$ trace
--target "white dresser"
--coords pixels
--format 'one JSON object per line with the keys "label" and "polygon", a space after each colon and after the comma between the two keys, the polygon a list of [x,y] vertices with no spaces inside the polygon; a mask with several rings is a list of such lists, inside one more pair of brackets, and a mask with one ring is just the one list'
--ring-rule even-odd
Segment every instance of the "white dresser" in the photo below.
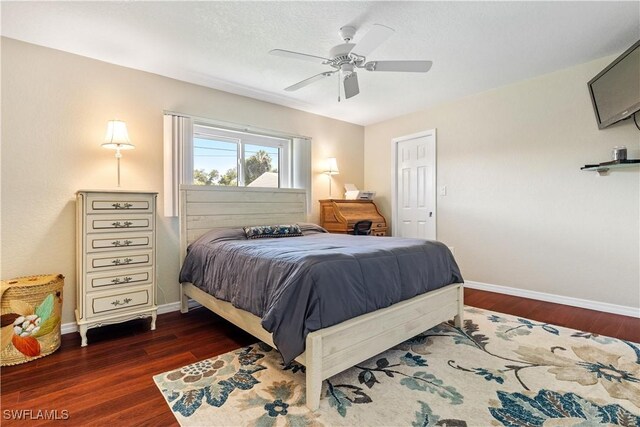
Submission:
{"label": "white dresser", "polygon": [[77,192],[77,275],[76,318],[82,339],[82,347],[87,345],[87,329],[139,318],[152,316],[151,329],[155,330],[156,314],[156,251],[155,247],[156,205],[157,193],[150,193],[123,191],[98,191],[82,190]]}

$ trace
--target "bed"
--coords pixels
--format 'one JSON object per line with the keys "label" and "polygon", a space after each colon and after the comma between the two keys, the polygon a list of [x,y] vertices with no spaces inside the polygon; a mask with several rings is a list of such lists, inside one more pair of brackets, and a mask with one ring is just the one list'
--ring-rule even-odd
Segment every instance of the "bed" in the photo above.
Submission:
{"label": "bed", "polygon": [[[267,262],[265,254],[270,253],[275,265],[300,266],[288,276],[271,267],[269,280],[249,280],[263,283],[246,286],[253,295],[261,295],[270,283],[284,283],[274,301],[283,300],[280,311],[295,307],[285,320],[270,309],[277,304],[244,302],[243,296],[207,289],[200,274],[183,274],[181,286],[181,312],[187,312],[189,297],[266,343],[279,349],[285,361],[294,360],[306,366],[306,405],[314,411],[319,405],[322,381],[444,321],[454,318],[457,327],[462,323],[463,287],[461,283],[450,283],[452,277],[461,279],[458,274],[434,276],[427,267],[416,268],[416,275],[432,275],[429,285],[421,289],[419,283],[427,281],[406,276],[408,267],[422,264],[415,261],[416,252],[434,252],[428,257],[440,265],[455,263],[446,248],[442,250],[441,244],[405,239],[329,235],[313,229],[304,236],[242,242],[234,235],[239,227],[255,225],[301,223],[306,222],[306,195],[304,190],[291,189],[236,188],[193,186],[180,186],[180,220],[181,264],[185,261],[185,271],[199,272],[192,259],[185,260],[188,245],[195,242],[190,254],[191,259],[197,251],[211,251],[206,257],[214,258],[228,266],[235,262],[242,266],[231,280],[239,281],[253,266],[250,261]],[[346,297],[338,292],[347,286],[334,287],[332,293],[337,293],[331,305],[339,315],[331,317],[324,308],[321,316],[314,315],[314,307],[326,303],[331,293],[312,300],[309,293],[295,291],[295,297],[285,296],[291,290],[310,289],[312,293],[333,285],[336,277],[360,281],[354,287],[362,289],[359,295],[377,294],[379,301],[338,305]],[[396,270],[396,279],[391,275],[388,280],[397,280],[403,291],[385,296],[380,288],[372,292],[367,286],[376,287],[376,277],[387,271]],[[398,267],[376,270],[376,265],[382,266],[392,258]],[[334,272],[333,279],[321,279],[324,269]],[[306,300],[320,301],[305,308]],[[323,286],[312,285],[311,276],[318,282]],[[435,282],[437,289],[430,290]]]}

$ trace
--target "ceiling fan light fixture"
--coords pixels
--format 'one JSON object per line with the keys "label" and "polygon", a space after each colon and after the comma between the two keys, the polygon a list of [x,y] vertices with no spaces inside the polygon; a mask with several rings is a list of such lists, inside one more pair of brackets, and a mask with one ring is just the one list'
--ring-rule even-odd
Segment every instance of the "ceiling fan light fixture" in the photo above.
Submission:
{"label": "ceiling fan light fixture", "polygon": [[340,65],[340,69],[343,75],[345,75],[345,76],[353,72],[354,72],[354,64],[348,63]]}
{"label": "ceiling fan light fixture", "polygon": [[379,24],[373,24],[372,28],[356,43],[351,43],[356,33],[356,28],[352,26],[343,26],[338,33],[345,43],[334,46],[331,50],[328,58],[280,49],[273,49],[269,53],[276,56],[299,59],[323,64],[332,67],[332,71],[321,73],[301,81],[286,88],[285,91],[295,91],[338,72],[340,76],[338,80],[339,86],[338,102],[340,99],[340,93],[343,88],[346,99],[351,98],[359,93],[359,89],[356,68],[360,68],[369,71],[398,72],[418,72],[425,73],[431,68],[432,62],[424,60],[408,60],[374,61],[366,62],[366,57],[396,32],[392,28]]}

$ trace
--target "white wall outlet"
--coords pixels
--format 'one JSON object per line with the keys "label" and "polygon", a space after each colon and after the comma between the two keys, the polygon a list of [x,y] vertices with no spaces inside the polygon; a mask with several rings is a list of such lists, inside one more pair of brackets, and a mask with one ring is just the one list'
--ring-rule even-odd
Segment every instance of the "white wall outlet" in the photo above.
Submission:
{"label": "white wall outlet", "polygon": [[446,196],[447,194],[447,187],[445,186],[440,186],[440,196]]}

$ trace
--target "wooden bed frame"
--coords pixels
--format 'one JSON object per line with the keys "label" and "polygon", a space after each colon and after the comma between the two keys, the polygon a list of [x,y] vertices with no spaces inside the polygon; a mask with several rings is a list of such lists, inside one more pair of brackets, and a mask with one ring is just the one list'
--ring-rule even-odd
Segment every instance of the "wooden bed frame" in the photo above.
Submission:
{"label": "wooden bed frame", "polygon": [[[330,327],[309,333],[306,338],[306,351],[294,360],[306,366],[306,406],[315,411],[319,406],[322,385],[322,381],[443,322],[454,317],[456,326],[460,327],[463,320],[463,284],[454,284],[395,304],[386,308],[362,315]],[[185,185],[180,187],[180,227],[181,265],[188,245],[210,229],[259,225],[307,222],[306,197],[305,190],[291,189],[220,187]],[[188,299],[191,298],[262,341],[274,347],[271,333],[262,328],[260,318],[212,296],[190,283],[181,283],[181,313],[188,312]]]}

